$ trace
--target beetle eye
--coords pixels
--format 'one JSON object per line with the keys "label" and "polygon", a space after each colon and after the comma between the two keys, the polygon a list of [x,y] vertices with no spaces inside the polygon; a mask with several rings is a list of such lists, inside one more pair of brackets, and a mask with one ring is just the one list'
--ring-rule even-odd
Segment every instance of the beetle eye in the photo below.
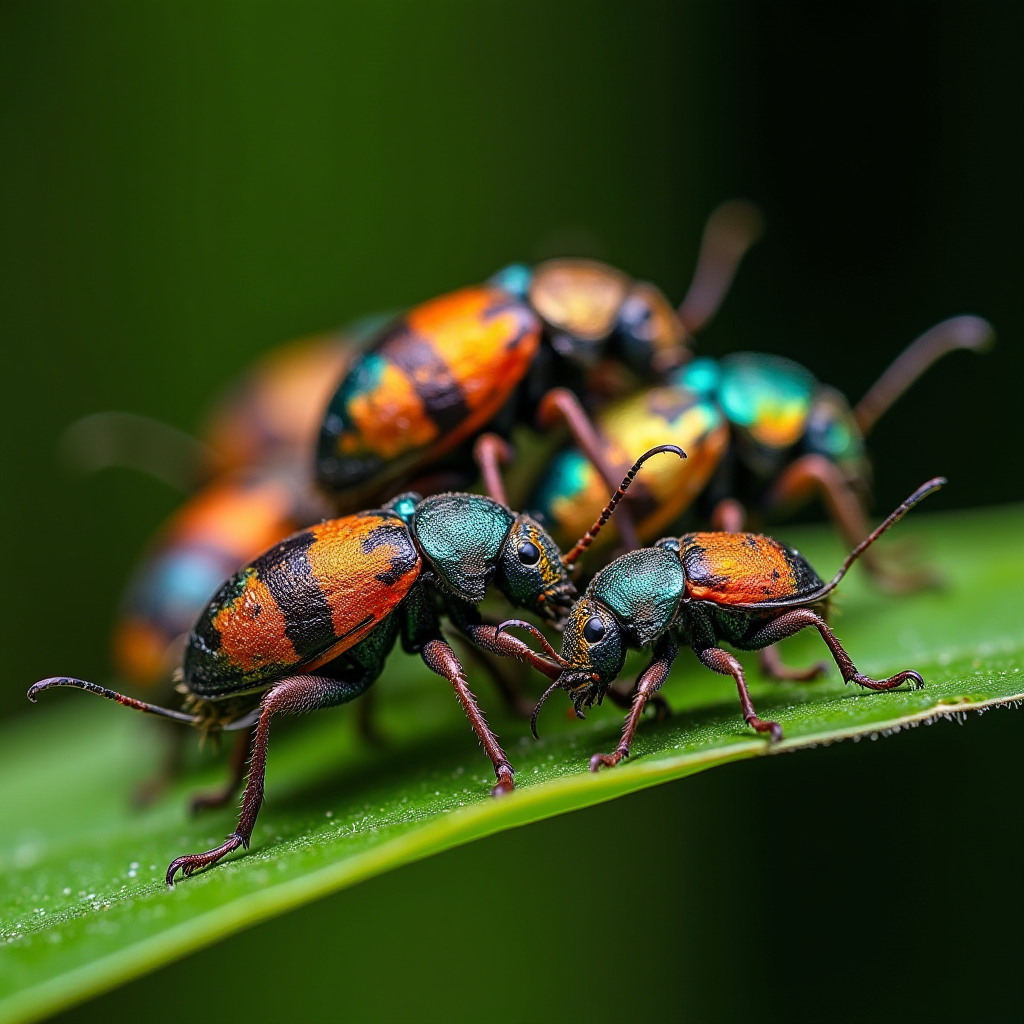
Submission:
{"label": "beetle eye", "polygon": [[590,643],[595,643],[601,640],[605,633],[605,627],[603,622],[599,616],[593,616],[585,622],[583,629],[583,635],[586,641]]}
{"label": "beetle eye", "polygon": [[540,560],[540,552],[536,545],[528,541],[524,541],[518,547],[517,552],[522,563],[526,565],[534,565]]}

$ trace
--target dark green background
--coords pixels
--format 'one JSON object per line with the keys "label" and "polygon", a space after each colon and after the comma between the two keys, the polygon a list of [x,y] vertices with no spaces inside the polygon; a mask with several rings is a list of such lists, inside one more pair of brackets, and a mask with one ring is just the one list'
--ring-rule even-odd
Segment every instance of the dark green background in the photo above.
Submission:
{"label": "dark green background", "polygon": [[[769,233],[744,266],[731,299],[701,343],[708,354],[749,347],[792,355],[857,398],[901,347],[935,320],[969,311],[993,320],[1000,347],[984,359],[957,354],[914,389],[873,434],[879,511],[937,471],[952,479],[933,509],[1020,499],[1023,259],[1021,7],[1009,4],[632,3],[6,3],[0,21],[3,389],[3,711],[21,711],[26,683],[57,671],[102,678],[109,672],[105,644],[120,586],[146,538],[179,499],[161,484],[122,472],[73,480],[54,461],[58,434],[81,414],[126,408],[193,430],[216,392],[254,356],[289,338],[481,279],[506,262],[576,247],[683,294],[705,214],[721,199],[744,194],[765,209]],[[935,983],[966,954],[961,933],[999,928],[998,875],[960,877],[957,864],[1000,864],[1001,824],[964,836],[947,820],[931,821],[926,847],[908,841],[901,816],[949,763],[1019,758],[1021,727],[993,717],[890,742],[868,756],[860,748],[744,766],[483,844],[395,874],[260,929],[114,997],[153,1000],[178,987],[200,1006],[217,987],[250,1019],[289,992],[296,1008],[337,1010],[375,985],[385,994],[424,980],[423,1014],[478,1017],[445,1001],[464,955],[476,1000],[492,991],[507,1010],[518,978],[525,1020],[576,1005],[590,1018],[679,1004],[696,1020],[787,1011],[775,998],[810,963],[837,1016],[852,1015],[849,973],[895,970]],[[894,879],[890,901],[858,897],[857,878],[919,865],[925,848],[942,862],[930,897],[943,905],[914,923]],[[847,910],[770,880],[775,863],[807,865],[811,879],[849,879]],[[751,891],[775,899],[775,916],[738,896],[740,865],[752,871]],[[482,898],[509,939],[472,917],[473,887],[488,879]],[[726,903],[688,892],[669,900],[697,872]],[[611,976],[634,993],[619,1003],[594,998]],[[815,813],[772,811],[793,789]],[[541,884],[534,905],[494,894]],[[278,999],[244,994],[247,970]],[[834,951],[835,987],[823,980],[823,949]],[[915,941],[939,952],[915,970]],[[975,993],[999,987],[989,962]],[[288,950],[287,970],[269,970],[275,948]],[[862,807],[848,822],[836,788]],[[825,841],[852,828],[860,845]],[[408,913],[411,887],[431,897]],[[304,968],[294,953],[304,935],[309,958]]]}

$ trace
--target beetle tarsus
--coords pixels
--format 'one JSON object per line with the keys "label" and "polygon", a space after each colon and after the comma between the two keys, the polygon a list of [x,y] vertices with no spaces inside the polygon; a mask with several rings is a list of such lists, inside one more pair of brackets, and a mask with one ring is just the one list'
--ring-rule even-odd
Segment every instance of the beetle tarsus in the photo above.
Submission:
{"label": "beetle tarsus", "polygon": [[590,772],[598,772],[601,767],[614,767],[618,765],[622,758],[628,756],[628,751],[618,747],[613,754],[595,753],[590,760]]}
{"label": "beetle tarsus", "polygon": [[875,691],[884,691],[893,689],[905,682],[910,681],[914,690],[923,689],[925,684],[920,674],[913,670],[908,670],[897,673],[893,676],[883,680],[876,680],[857,672],[846,682],[852,682]]}
{"label": "beetle tarsus", "polygon": [[225,856],[241,846],[248,849],[248,842],[241,836],[236,833],[232,833],[227,837],[226,841],[219,846],[203,853],[186,855],[179,857],[172,861],[168,867],[165,880],[168,887],[173,888],[176,873],[180,870],[184,878],[189,877],[197,871],[204,869],[217,863]]}
{"label": "beetle tarsus", "polygon": [[746,718],[747,724],[751,726],[754,730],[760,733],[768,733],[770,743],[780,742],[783,738],[783,731],[781,726],[778,722],[763,720],[755,715]]}
{"label": "beetle tarsus", "polygon": [[490,797],[497,798],[505,796],[513,792],[515,787],[514,780],[514,771],[508,763],[496,769],[496,775],[498,779],[498,783],[490,790]]}

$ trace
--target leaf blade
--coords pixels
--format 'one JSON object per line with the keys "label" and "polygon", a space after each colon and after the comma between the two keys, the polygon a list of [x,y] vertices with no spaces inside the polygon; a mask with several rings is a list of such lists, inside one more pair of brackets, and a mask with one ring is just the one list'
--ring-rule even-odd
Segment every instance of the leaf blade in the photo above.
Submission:
{"label": "leaf blade", "polygon": [[[151,734],[117,709],[74,699],[4,730],[0,759],[0,815],[18,824],[8,840],[0,839],[0,939],[5,942],[0,1017],[24,1021],[54,1011],[275,914],[390,868],[486,835],[618,796],[723,763],[893,730],[1024,698],[1024,638],[1019,620],[1019,580],[1024,573],[1017,509],[947,517],[919,523],[917,534],[940,551],[951,578],[949,592],[898,600],[877,597],[860,581],[853,581],[840,627],[858,664],[870,672],[920,666],[928,679],[926,690],[860,694],[834,679],[809,686],[758,684],[753,690],[760,713],[779,718],[787,738],[773,750],[744,728],[727,682],[685,664],[666,688],[677,713],[666,724],[643,723],[631,762],[595,776],[587,772],[589,753],[613,745],[620,719],[617,714],[599,713],[582,725],[549,717],[541,743],[528,742],[522,724],[510,753],[519,770],[519,792],[503,801],[487,801],[488,769],[452,702],[438,701],[437,683],[407,661],[383,711],[392,747],[380,753],[338,743],[338,719],[327,714],[274,738],[268,795],[251,852],[168,892],[160,881],[166,861],[183,850],[201,848],[231,826],[233,811],[189,822],[182,812],[184,784],[159,807],[138,817],[124,809],[124,792],[152,751]],[[836,550],[828,535],[802,536],[823,566]],[[820,649],[807,641],[790,645],[799,654],[820,657]],[[908,660],[926,651],[929,663]]]}

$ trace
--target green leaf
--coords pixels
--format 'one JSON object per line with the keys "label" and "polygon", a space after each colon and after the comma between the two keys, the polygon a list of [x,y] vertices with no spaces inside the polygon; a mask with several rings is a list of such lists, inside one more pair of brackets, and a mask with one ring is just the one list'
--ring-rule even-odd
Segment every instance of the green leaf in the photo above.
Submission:
{"label": "green leaf", "polygon": [[[615,747],[622,715],[606,704],[583,723],[565,720],[556,695],[541,721],[542,741],[533,741],[524,722],[496,718],[517,771],[518,792],[498,801],[486,798],[492,775],[449,691],[414,660],[397,653],[376,689],[385,747],[373,750],[355,737],[351,708],[275,726],[269,760],[267,795],[250,852],[167,890],[161,879],[172,856],[207,848],[234,827],[231,809],[189,819],[184,810],[186,793],[217,781],[221,771],[209,751],[159,805],[143,813],[130,811],[129,794],[160,760],[161,738],[153,723],[78,693],[61,693],[2,728],[0,746],[0,1020],[34,1020],[273,915],[394,867],[489,834],[605,800],[726,762],[858,737],[894,733],[911,726],[1024,699],[1024,622],[1021,615],[1024,544],[1020,506],[951,516],[912,515],[891,547],[912,543],[948,576],[945,589],[899,598],[878,595],[857,571],[844,583],[834,625],[860,669],[877,675],[914,667],[926,677],[925,690],[872,693],[843,686],[834,671],[826,681],[808,685],[755,682],[751,688],[758,711],[781,722],[787,738],[774,748],[745,728],[730,680],[707,673],[684,654],[664,691],[675,712],[666,722],[644,721],[630,762],[593,776],[587,769],[590,753]],[[825,576],[844,554],[829,530],[806,529],[778,534],[797,543]],[[816,634],[786,641],[785,658],[795,665],[826,654]],[[475,685],[485,708],[499,703],[486,680]]]}

